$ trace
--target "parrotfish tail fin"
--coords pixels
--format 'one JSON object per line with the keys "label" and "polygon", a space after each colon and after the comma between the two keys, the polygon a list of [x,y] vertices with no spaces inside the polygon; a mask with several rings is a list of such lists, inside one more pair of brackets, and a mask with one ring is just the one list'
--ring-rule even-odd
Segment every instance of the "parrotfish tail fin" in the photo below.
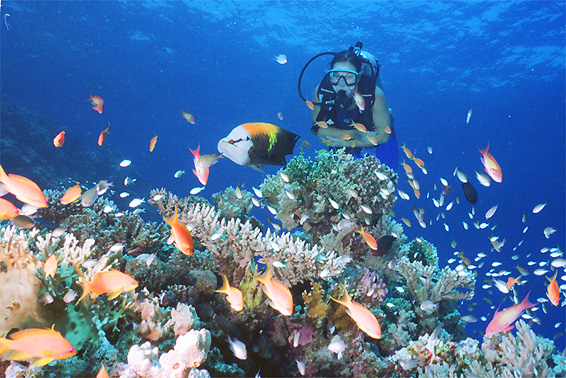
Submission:
{"label": "parrotfish tail fin", "polygon": [[217,292],[224,293],[228,292],[228,291],[230,287],[227,277],[224,275],[222,275],[223,279],[223,286],[219,289],[214,291]]}
{"label": "parrotfish tail fin", "polygon": [[90,291],[90,284],[86,279],[85,277],[80,278],[82,279],[83,283],[82,282],[83,293],[79,300],[76,303],[78,304],[81,300],[85,298]]}
{"label": "parrotfish tail fin", "polygon": [[546,277],[549,281],[551,283],[555,281],[557,277],[557,272],[556,270],[554,277],[551,279],[547,277]]}

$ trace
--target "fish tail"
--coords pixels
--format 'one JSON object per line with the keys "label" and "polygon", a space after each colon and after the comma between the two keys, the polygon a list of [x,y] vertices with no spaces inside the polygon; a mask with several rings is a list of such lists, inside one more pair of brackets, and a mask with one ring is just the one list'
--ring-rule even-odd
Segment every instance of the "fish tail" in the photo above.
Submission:
{"label": "fish tail", "polygon": [[0,164],[0,182],[3,182],[7,176],[7,175],[4,170],[2,166]]}
{"label": "fish tail", "polygon": [[531,303],[528,299],[530,292],[529,290],[529,292],[521,303],[520,306],[520,307],[524,309],[528,309],[535,306],[536,304]]}
{"label": "fish tail", "polygon": [[12,342],[11,340],[4,338],[0,338],[0,354],[1,354],[9,350]]}
{"label": "fish tail", "polygon": [[168,219],[164,216],[163,219],[165,222],[171,226],[174,226],[177,222],[177,205],[175,205],[175,210],[174,215],[173,217]]}
{"label": "fish tail", "polygon": [[557,272],[556,270],[554,277],[551,279],[547,277],[546,277],[549,281],[551,283],[555,281],[557,277]]}
{"label": "fish tail", "polygon": [[86,279],[85,277],[82,277],[83,282],[82,287],[83,289],[83,293],[81,297],[77,302],[77,304],[83,299],[85,298],[90,291],[90,284]]}
{"label": "fish tail", "polygon": [[227,293],[230,288],[229,282],[226,276],[224,275],[222,275],[223,279],[223,285],[219,290],[215,290],[215,292],[226,293]]}
{"label": "fish tail", "polygon": [[261,283],[265,284],[265,283],[270,281],[270,265],[271,264],[267,263],[267,268],[266,272],[258,277],[252,276],[252,278],[254,278],[261,282]]}
{"label": "fish tail", "polygon": [[336,299],[331,296],[331,299],[345,306],[351,301],[349,294],[347,292],[346,285],[344,284],[343,283],[344,293],[340,299]]}
{"label": "fish tail", "polygon": [[198,158],[200,155],[200,144],[198,144],[198,146],[196,150],[192,150],[189,146],[190,153],[191,152],[195,158]]}

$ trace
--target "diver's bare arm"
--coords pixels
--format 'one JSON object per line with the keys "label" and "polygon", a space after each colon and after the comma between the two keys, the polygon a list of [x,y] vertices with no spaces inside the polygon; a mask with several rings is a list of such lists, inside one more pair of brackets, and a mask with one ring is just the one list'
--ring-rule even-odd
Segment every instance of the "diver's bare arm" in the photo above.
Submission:
{"label": "diver's bare arm", "polygon": [[389,110],[384,92],[378,87],[376,87],[375,94],[375,101],[372,109],[374,126],[377,133],[376,137],[378,144],[382,144],[388,141],[391,135],[385,132],[385,127],[387,126],[391,127],[391,119],[390,115]]}

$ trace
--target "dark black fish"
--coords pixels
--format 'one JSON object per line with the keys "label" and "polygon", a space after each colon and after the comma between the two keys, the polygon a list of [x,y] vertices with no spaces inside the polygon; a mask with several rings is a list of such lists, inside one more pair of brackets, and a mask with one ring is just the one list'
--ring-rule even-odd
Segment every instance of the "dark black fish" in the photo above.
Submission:
{"label": "dark black fish", "polygon": [[466,198],[471,204],[475,204],[478,200],[478,196],[477,192],[470,182],[467,182],[462,184],[462,188],[464,192]]}
{"label": "dark black fish", "polygon": [[372,251],[373,254],[377,256],[382,256],[389,252],[391,248],[393,243],[397,238],[391,235],[386,235],[382,237],[377,241],[377,247],[378,247],[376,251]]}

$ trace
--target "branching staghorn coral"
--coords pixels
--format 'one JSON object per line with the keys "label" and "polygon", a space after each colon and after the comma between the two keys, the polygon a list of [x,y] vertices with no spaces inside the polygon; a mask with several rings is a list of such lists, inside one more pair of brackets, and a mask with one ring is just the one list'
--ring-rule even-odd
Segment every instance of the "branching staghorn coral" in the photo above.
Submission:
{"label": "branching staghorn coral", "polygon": [[[411,261],[406,257],[402,257],[393,268],[406,279],[409,291],[415,300],[420,303],[429,300],[435,303],[445,299],[456,300],[464,299],[469,300],[473,298],[474,293],[475,277],[471,272],[465,271],[458,272],[447,267],[440,271],[435,265],[424,265],[419,261]],[[467,289],[471,291],[464,292],[458,291],[458,289]]]}
{"label": "branching staghorn coral", "polygon": [[504,378],[521,377],[548,377],[563,376],[566,372],[566,366],[560,366],[554,371],[549,366],[554,348],[552,341],[535,335],[531,329],[523,320],[519,320],[516,324],[517,333],[515,337],[511,332],[507,332],[490,336],[484,336],[484,341],[481,348],[488,362],[483,365],[475,361],[467,371],[468,376],[475,374],[481,377],[500,377]]}
{"label": "branching staghorn coral", "polygon": [[[156,201],[156,205],[161,213],[169,218],[173,215],[175,206],[178,206],[178,219],[184,223],[190,223],[193,227],[191,232],[210,252],[220,268],[220,272],[230,278],[231,283],[238,285],[244,276],[251,273],[251,262],[257,256],[261,256],[265,263],[271,263],[273,274],[286,285],[291,285],[317,277],[328,279],[339,274],[348,261],[349,257],[341,257],[318,246],[312,246],[286,232],[276,237],[269,229],[264,236],[259,228],[254,228],[248,220],[244,223],[239,219],[219,219],[220,215],[214,207],[198,204],[186,209],[186,201],[175,200],[174,196],[168,196],[171,200],[165,203],[164,199]],[[282,268],[272,265],[275,260],[286,266]]]}

